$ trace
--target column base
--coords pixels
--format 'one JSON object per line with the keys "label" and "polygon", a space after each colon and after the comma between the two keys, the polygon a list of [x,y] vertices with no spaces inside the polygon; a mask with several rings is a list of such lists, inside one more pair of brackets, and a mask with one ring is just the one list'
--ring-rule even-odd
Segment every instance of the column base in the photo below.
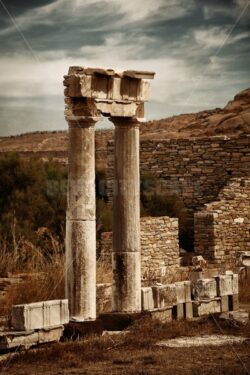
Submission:
{"label": "column base", "polygon": [[149,315],[145,312],[133,313],[115,312],[111,312],[109,313],[103,313],[99,315],[99,318],[102,322],[104,330],[111,331],[121,331],[127,328],[131,325],[137,320],[141,319],[147,315]]}
{"label": "column base", "polygon": [[72,321],[65,325],[63,337],[66,339],[75,340],[91,335],[102,335],[104,329],[103,327],[103,323],[99,318],[95,320],[84,321],[80,322]]}

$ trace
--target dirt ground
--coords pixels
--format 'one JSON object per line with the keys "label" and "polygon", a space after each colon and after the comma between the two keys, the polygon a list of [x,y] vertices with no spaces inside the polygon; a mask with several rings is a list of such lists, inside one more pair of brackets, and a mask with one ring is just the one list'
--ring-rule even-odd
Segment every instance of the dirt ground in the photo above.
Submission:
{"label": "dirt ground", "polygon": [[[0,362],[0,375],[8,375],[78,375],[82,374],[95,375],[105,374],[114,375],[118,374],[139,375],[218,375],[250,375],[250,341],[238,345],[228,345],[217,347],[210,346],[189,348],[163,348],[154,346],[157,341],[182,336],[195,336],[203,334],[218,334],[218,328],[212,320],[200,322],[177,322],[164,325],[158,322],[146,321],[132,328],[129,333],[110,336],[106,335],[101,337],[93,336],[74,342],[65,342],[48,345],[35,349],[13,355],[5,361]],[[239,329],[222,326],[222,332],[250,337],[249,326]]]}
{"label": "dirt ground", "polygon": [[38,375],[60,375],[87,374],[91,375],[108,374],[149,375],[153,374],[162,375],[171,375],[175,374],[192,375],[224,374],[231,375],[243,375],[250,374],[250,344],[242,344],[242,345],[218,347],[194,348],[172,348],[156,349],[120,350],[116,349],[103,352],[103,358],[92,359],[84,358],[84,353],[70,356],[61,348],[63,354],[43,361],[36,361],[36,354],[33,359],[31,352],[27,361],[21,356],[10,361],[6,368],[1,369],[1,374]]}

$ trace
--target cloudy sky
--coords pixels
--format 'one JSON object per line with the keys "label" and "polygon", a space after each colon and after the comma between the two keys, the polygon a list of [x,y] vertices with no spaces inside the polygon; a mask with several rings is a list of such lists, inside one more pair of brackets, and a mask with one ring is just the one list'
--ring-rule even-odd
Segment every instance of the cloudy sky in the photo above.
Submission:
{"label": "cloudy sky", "polygon": [[0,135],[17,134],[29,131],[43,130],[66,129],[66,125],[63,115],[63,93],[62,78],[70,65],[149,70],[156,71],[156,76],[152,84],[152,101],[146,105],[147,119],[162,118],[175,114],[191,112],[225,105],[237,92],[249,86],[250,54],[250,0],[24,0],[0,0],[0,73],[1,77],[0,104]]}

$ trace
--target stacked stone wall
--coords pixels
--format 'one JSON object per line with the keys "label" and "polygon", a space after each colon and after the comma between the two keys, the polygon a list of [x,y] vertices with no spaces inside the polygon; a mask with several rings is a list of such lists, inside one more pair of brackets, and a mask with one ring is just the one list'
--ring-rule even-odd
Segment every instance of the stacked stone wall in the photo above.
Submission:
{"label": "stacked stone wall", "polygon": [[[244,177],[249,176],[250,166],[250,135],[229,138],[225,136],[221,136],[202,138],[182,139],[146,140],[142,139],[140,143],[140,170],[141,176],[153,176],[156,180],[156,184],[155,191],[159,194],[174,194],[183,200],[184,206],[187,208],[189,221],[189,232],[193,233],[193,223],[194,213],[202,209],[205,204],[212,202],[216,200],[221,190],[233,177]],[[108,145],[108,199],[110,204],[112,204],[112,196],[115,191],[115,183],[113,179],[114,157],[114,146],[111,140]]]}
{"label": "stacked stone wall", "polygon": [[[179,251],[178,228],[178,219],[166,217],[143,217],[141,220],[141,268],[142,280],[158,279],[168,273],[174,272],[175,269],[179,267]],[[106,262],[111,263],[112,241],[112,232],[104,232],[101,237],[99,250],[101,258]]]}
{"label": "stacked stone wall", "polygon": [[226,264],[231,265],[235,264],[240,257],[240,253],[245,252],[250,250],[250,179],[236,178],[231,180],[229,184],[221,191],[218,197],[218,201],[209,204],[201,211],[195,214],[194,226],[195,230],[195,253],[203,255],[205,259],[209,260],[209,263],[220,265]]}

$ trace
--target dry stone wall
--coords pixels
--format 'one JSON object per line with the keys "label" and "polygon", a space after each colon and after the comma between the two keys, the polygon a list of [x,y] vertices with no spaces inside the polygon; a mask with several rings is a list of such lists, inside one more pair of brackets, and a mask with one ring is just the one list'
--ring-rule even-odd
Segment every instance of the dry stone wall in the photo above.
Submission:
{"label": "dry stone wall", "polygon": [[[190,231],[193,232],[193,220],[194,212],[201,210],[205,204],[216,200],[221,189],[234,177],[244,177],[249,176],[250,166],[250,135],[239,136],[241,137],[230,138],[223,136],[209,137],[205,138],[150,140],[141,140],[140,145],[140,170],[141,176],[150,175],[156,178],[157,185],[155,189],[158,194],[175,194],[182,199],[184,204],[188,211]],[[113,168],[114,162],[113,143],[111,140],[108,145],[108,198],[111,205],[112,203],[112,196],[115,191],[115,183],[113,180]]]}
{"label": "dry stone wall", "polygon": [[242,252],[250,251],[250,179],[242,178],[236,178],[231,180],[229,184],[221,191],[218,197],[218,201],[209,204],[201,211],[195,214],[195,252],[201,255],[212,264],[223,265],[221,264],[233,265],[239,259]]}
{"label": "dry stone wall", "polygon": [[[179,251],[178,228],[178,219],[167,217],[143,217],[141,220],[141,272],[143,280],[156,280],[168,273],[174,272],[175,269],[179,267]],[[102,259],[106,262],[111,262],[112,242],[112,232],[106,232],[102,233],[99,252]]]}

